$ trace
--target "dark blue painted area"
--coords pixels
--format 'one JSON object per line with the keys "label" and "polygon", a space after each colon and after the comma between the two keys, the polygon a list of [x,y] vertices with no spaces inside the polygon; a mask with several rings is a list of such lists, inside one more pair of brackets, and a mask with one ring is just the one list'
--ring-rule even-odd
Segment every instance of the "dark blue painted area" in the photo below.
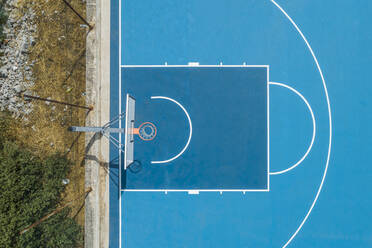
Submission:
{"label": "dark blue painted area", "polygon": [[[110,148],[109,177],[109,228],[110,232],[109,235],[109,247],[119,247],[119,237],[120,233],[119,226],[120,222],[119,213],[119,201],[120,197],[119,182],[119,156],[118,149],[110,143]],[[110,64],[111,62],[110,71],[110,118],[113,119],[119,114],[119,106],[118,102],[119,96],[118,90],[119,84],[119,41],[119,9],[114,7],[111,10],[110,44]],[[118,6],[118,0],[111,0],[111,6]]]}
{"label": "dark blue painted area", "polygon": [[[156,138],[149,142],[143,141],[138,137],[134,140],[135,159],[142,162],[143,168],[139,173],[133,173],[127,170],[125,183],[122,188],[133,189],[268,189],[267,174],[267,83],[268,67],[168,67],[134,68],[122,68],[122,82],[125,87],[125,91],[136,98],[136,118],[135,123],[137,127],[143,122],[150,121],[156,125],[158,130]],[[164,164],[151,164],[150,161],[168,159],[179,153],[185,145],[189,136],[190,129],[187,117],[180,107],[170,101],[159,99],[150,100],[150,96],[165,96],[174,99],[184,106],[191,118],[193,129],[192,139],[186,152],[172,162]]]}

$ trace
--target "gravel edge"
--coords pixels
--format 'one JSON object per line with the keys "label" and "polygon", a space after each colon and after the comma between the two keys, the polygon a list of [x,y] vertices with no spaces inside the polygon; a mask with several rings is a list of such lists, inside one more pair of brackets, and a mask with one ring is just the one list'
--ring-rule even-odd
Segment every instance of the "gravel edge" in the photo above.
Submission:
{"label": "gravel edge", "polygon": [[4,34],[6,37],[2,45],[0,43],[0,53],[4,55],[1,56],[0,71],[0,111],[8,110],[15,118],[21,118],[27,122],[27,117],[32,111],[32,104],[24,102],[18,95],[23,92],[27,91],[28,95],[33,93],[28,90],[34,85],[34,79],[32,73],[32,68],[34,65],[35,61],[29,62],[29,49],[33,47],[37,41],[37,27],[35,21],[36,14],[30,5],[23,14],[17,5],[19,1],[15,0],[7,0],[4,9],[8,15],[7,23],[4,26]]}

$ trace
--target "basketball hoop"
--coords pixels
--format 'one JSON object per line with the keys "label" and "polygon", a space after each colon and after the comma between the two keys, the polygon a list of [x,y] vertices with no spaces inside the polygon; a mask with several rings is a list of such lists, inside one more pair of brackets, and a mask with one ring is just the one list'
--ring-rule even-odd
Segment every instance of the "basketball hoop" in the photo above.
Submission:
{"label": "basketball hoop", "polygon": [[[156,127],[153,123],[149,122],[145,122],[141,124],[138,128],[135,128],[135,98],[127,94],[126,112],[120,114],[114,119],[101,127],[89,127],[73,126],[69,127],[68,131],[81,132],[87,132],[100,133],[104,136],[124,154],[124,169],[127,169],[128,166],[132,167],[131,172],[136,173],[141,170],[142,167],[140,161],[135,161],[134,156],[134,135],[138,135],[142,140],[147,141],[151,141],[156,137],[157,131]],[[117,135],[112,135],[113,133],[120,134],[124,135],[124,144],[122,143],[122,139],[118,138]],[[125,122],[124,129],[120,124],[121,120]],[[120,127],[115,127],[118,125]]]}
{"label": "basketball hoop", "polygon": [[157,133],[157,130],[154,124],[150,122],[144,122],[137,128],[133,129],[133,134],[137,134],[142,140],[146,141],[150,141],[154,139]]}

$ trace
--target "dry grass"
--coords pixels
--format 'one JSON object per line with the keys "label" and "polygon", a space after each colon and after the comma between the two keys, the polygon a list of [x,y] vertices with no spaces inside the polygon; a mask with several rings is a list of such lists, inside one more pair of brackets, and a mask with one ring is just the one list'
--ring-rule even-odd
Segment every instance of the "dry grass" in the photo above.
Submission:
{"label": "dry grass", "polygon": [[[35,10],[38,36],[36,45],[30,49],[30,63],[34,61],[33,73],[35,81],[32,91],[39,96],[81,105],[85,105],[84,93],[85,89],[85,41],[87,29],[80,26],[81,20],[60,0],[45,0],[41,1],[27,0],[19,0],[19,7],[22,12],[31,7]],[[84,125],[86,110],[68,107],[57,104],[47,104],[43,102],[33,101],[34,111],[29,117],[27,123],[19,123],[17,127],[17,134],[25,144],[41,156],[45,156],[55,152],[65,153],[75,163],[69,177],[70,181],[64,195],[64,201],[75,199],[80,195],[84,194],[84,168],[81,164],[84,158],[84,135],[68,132],[67,127],[71,125]],[[74,202],[72,214],[80,225],[84,226],[84,209],[82,208],[83,200]],[[80,0],[70,0],[71,5],[84,16],[85,12],[85,4]]]}

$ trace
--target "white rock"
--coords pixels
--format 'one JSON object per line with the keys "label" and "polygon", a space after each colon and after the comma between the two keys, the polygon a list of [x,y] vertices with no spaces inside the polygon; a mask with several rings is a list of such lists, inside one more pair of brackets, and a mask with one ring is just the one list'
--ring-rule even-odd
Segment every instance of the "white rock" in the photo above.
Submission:
{"label": "white rock", "polygon": [[20,85],[16,85],[14,88],[14,89],[16,93],[21,93],[22,89],[22,86]]}

